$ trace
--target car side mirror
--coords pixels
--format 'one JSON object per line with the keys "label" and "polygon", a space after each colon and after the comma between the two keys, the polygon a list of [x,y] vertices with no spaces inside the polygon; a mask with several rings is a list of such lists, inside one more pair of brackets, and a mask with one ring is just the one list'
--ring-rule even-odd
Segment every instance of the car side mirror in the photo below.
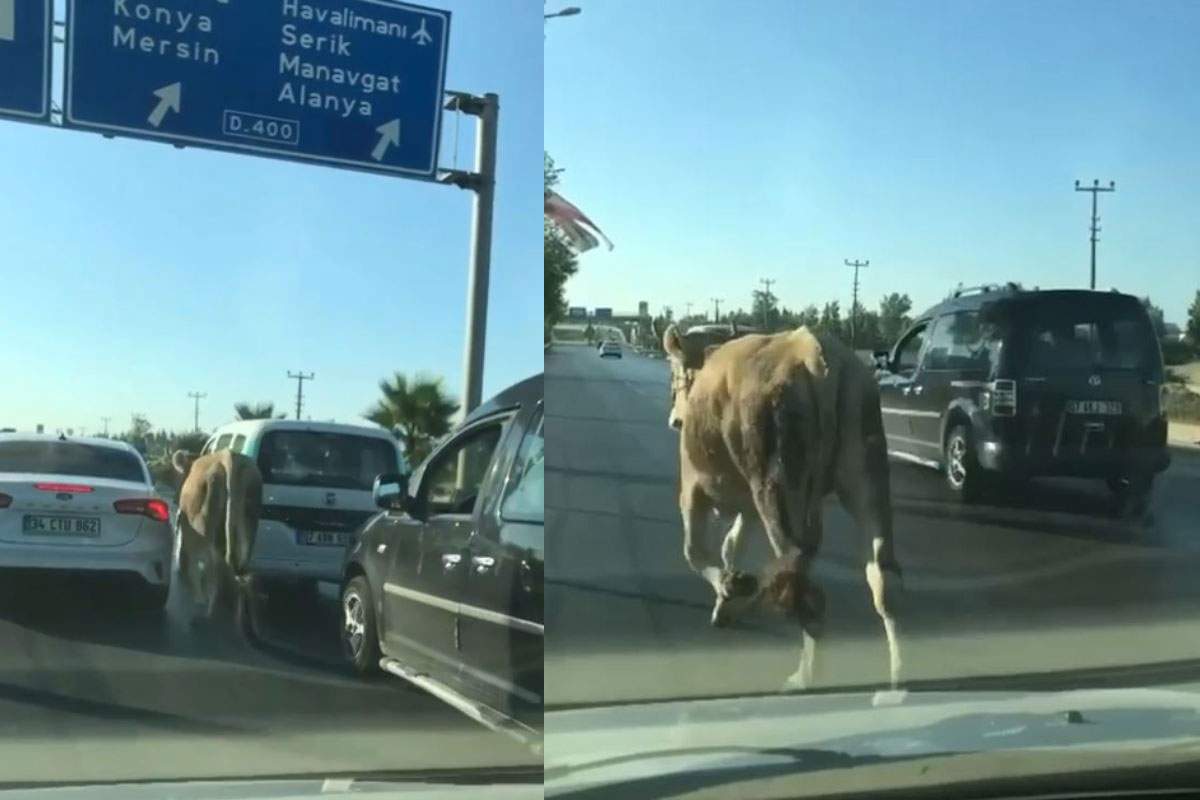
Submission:
{"label": "car side mirror", "polygon": [[397,473],[385,473],[376,477],[373,485],[372,496],[377,507],[386,510],[407,510],[408,504],[408,477]]}

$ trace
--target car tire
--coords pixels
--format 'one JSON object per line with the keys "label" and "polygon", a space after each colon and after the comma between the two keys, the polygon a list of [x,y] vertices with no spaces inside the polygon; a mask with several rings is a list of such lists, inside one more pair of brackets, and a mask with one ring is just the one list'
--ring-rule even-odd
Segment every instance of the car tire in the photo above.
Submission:
{"label": "car tire", "polygon": [[963,502],[973,502],[981,496],[985,477],[983,469],[976,456],[973,439],[967,425],[960,424],[954,426],[946,437],[943,455],[943,473],[946,484],[953,496]]}
{"label": "car tire", "polygon": [[1153,475],[1138,478],[1127,476],[1114,476],[1107,479],[1108,486],[1114,497],[1114,512],[1117,517],[1125,519],[1139,519],[1145,516],[1149,510],[1150,499],[1153,487],[1154,479]]}
{"label": "car tire", "polygon": [[352,669],[357,675],[365,677],[379,674],[380,649],[378,639],[378,631],[370,586],[365,576],[360,575],[353,578],[344,586],[341,596],[340,636],[343,650]]}

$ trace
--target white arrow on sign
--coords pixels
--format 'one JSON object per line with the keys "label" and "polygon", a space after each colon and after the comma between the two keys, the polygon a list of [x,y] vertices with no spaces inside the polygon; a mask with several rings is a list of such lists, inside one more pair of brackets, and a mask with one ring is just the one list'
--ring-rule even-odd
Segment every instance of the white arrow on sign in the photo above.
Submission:
{"label": "white arrow on sign", "polygon": [[375,147],[372,154],[372,158],[377,161],[381,161],[386,153],[389,146],[396,146],[400,145],[401,125],[398,118],[377,127],[377,132],[381,135],[379,141]]}
{"label": "white arrow on sign", "polygon": [[149,116],[148,121],[150,125],[156,128],[160,126],[168,110],[179,112],[181,108],[181,83],[177,82],[160,88],[152,93],[159,98],[159,102]]}

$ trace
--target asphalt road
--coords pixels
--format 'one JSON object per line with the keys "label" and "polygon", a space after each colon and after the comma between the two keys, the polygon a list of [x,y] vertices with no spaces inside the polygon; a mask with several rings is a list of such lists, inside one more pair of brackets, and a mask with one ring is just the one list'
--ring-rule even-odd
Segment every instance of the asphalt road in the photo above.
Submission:
{"label": "asphalt road", "polygon": [[[1058,687],[1139,683],[1200,676],[1200,450],[1174,450],[1171,469],[1158,477],[1150,522],[1130,525],[1113,519],[1103,483],[1062,479],[1036,480],[979,506],[961,507],[948,496],[936,472],[893,460],[891,468],[896,546],[906,579],[900,619],[906,678],[911,688]],[[548,517],[546,697],[548,708],[626,701],[775,692],[796,667],[798,632],[784,621],[758,616],[726,630],[710,628],[711,590],[684,563],[677,498],[678,436],[667,427],[668,368],[665,362],[629,353],[622,359],[600,359],[592,347],[559,345],[547,353]],[[878,686],[886,682],[886,648],[863,576],[861,541],[848,516],[831,500],[827,504],[824,548],[815,571],[828,597],[827,631],[820,644],[816,691]],[[752,567],[766,556],[765,542],[747,542],[747,564]]]}
{"label": "asphalt road", "polygon": [[193,627],[186,622],[181,598],[173,587],[165,616],[148,615],[132,607],[128,585],[115,581],[0,573],[0,788],[14,783],[56,781],[102,781],[265,776],[362,774],[366,772],[501,767],[541,763],[539,758],[509,739],[486,730],[435,699],[391,677],[364,682],[348,675],[338,655],[338,608],[329,591],[305,601],[294,597],[257,605],[254,616],[259,642],[249,645],[222,627]]}

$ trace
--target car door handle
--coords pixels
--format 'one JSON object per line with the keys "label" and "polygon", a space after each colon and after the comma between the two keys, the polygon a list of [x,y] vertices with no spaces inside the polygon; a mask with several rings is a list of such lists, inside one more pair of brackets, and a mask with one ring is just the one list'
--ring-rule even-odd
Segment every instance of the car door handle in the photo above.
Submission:
{"label": "car door handle", "polygon": [[920,396],[923,390],[923,385],[918,385],[913,388],[913,394]]}
{"label": "car door handle", "polygon": [[484,574],[495,566],[496,561],[494,557],[490,556],[472,556],[471,560],[477,574]]}
{"label": "car door handle", "polygon": [[384,554],[387,549],[387,543],[381,543],[377,545],[376,550],[378,554]]}
{"label": "car door handle", "polygon": [[911,392],[913,387],[909,386],[904,386],[901,391],[903,395],[908,396]]}
{"label": "car door handle", "polygon": [[444,571],[451,571],[457,568],[461,562],[462,556],[456,553],[449,553],[441,556]]}

